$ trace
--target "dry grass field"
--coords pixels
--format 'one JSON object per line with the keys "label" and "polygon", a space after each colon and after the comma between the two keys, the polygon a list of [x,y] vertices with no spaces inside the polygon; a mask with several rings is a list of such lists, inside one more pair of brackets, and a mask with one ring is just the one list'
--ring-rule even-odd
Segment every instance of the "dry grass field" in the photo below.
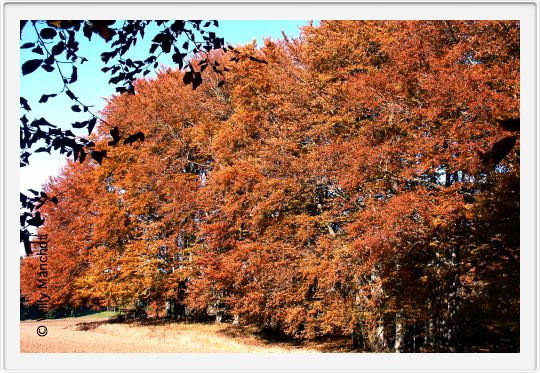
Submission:
{"label": "dry grass field", "polygon": [[[67,318],[40,322],[34,321],[22,321],[20,325],[21,345],[21,352],[129,352],[133,353],[170,352],[192,352],[196,353],[207,352],[252,352],[259,353],[344,351],[339,344],[326,342],[316,343],[306,346],[298,346],[288,343],[270,341],[256,334],[250,329],[227,324],[183,323],[157,322],[148,324],[132,323],[126,324],[108,323],[107,319]],[[48,330],[47,335],[42,337],[37,335],[36,330],[39,325],[45,325]]]}

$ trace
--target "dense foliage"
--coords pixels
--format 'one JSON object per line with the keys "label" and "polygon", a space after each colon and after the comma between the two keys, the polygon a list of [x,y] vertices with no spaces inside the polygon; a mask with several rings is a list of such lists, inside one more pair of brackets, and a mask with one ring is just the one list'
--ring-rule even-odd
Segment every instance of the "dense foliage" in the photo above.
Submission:
{"label": "dense foliage", "polygon": [[[211,314],[255,325],[299,339],[347,335],[358,348],[369,351],[519,351],[519,120],[519,23],[508,21],[326,21],[305,27],[298,40],[266,41],[263,47],[245,46],[231,63],[230,56],[214,53],[209,57],[227,68],[225,85],[207,84],[194,91],[183,84],[187,71],[163,70],[155,80],[137,80],[134,95],[114,95],[102,115],[124,133],[144,132],[147,140],[122,147],[110,146],[111,129],[100,126],[92,141],[108,154],[102,165],[72,162],[47,187],[46,194],[58,197],[59,204],[42,207],[47,219],[40,231],[50,236],[49,284],[53,308],[144,303],[167,309],[170,316]],[[21,262],[22,293],[28,304],[36,303],[35,275],[39,261],[30,255]],[[220,82],[221,76],[210,71],[207,80]]]}
{"label": "dense foliage", "polygon": [[[71,129],[66,128],[66,124],[51,123],[50,118],[31,118],[33,103],[20,96],[20,109],[25,112],[20,119],[20,167],[29,165],[31,154],[56,151],[82,163],[87,157],[101,163],[106,154],[106,150],[97,150],[92,140],[73,133],[72,129],[86,129],[90,136],[98,122],[105,126],[110,125],[94,111],[89,103],[82,102],[73,84],[77,82],[79,68],[92,57],[81,53],[79,46],[82,39],[102,38],[107,45],[99,56],[106,65],[100,71],[111,76],[108,83],[114,85],[119,93],[135,94],[134,79],[146,76],[158,67],[160,56],[170,54],[173,62],[186,71],[183,82],[195,89],[203,82],[202,73],[209,65],[217,74],[222,74],[221,66],[206,58],[211,50],[236,51],[231,46],[225,47],[223,38],[216,35],[215,29],[219,21],[185,20],[130,20],[122,21],[100,20],[20,20],[21,49],[30,51],[21,61],[21,72],[23,76],[43,71],[57,75],[61,83],[61,90],[51,92],[49,87],[45,87],[37,104],[44,104],[58,96],[66,95],[71,101],[70,111],[86,114],[86,120],[71,123]],[[45,193],[31,190],[20,195],[20,240],[28,255],[31,250],[30,243],[31,227],[40,227],[44,221],[39,210],[46,203],[58,203]],[[144,132],[125,134],[116,129],[112,146],[116,145],[122,135],[124,144],[144,140]],[[135,57],[132,53],[137,43],[141,44],[146,34],[147,39],[152,38],[144,57]],[[197,53],[200,57],[198,66],[193,66],[188,58]],[[28,31],[28,36],[23,39],[23,31]]]}

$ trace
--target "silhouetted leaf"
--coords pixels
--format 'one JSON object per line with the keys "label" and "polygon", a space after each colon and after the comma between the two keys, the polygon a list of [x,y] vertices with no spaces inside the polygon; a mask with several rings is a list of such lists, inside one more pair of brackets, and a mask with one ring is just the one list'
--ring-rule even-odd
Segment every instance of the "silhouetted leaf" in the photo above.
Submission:
{"label": "silhouetted leaf", "polygon": [[200,72],[195,72],[194,75],[192,83],[192,89],[194,90],[199,86],[202,84],[202,77]]}
{"label": "silhouetted leaf", "polygon": [[22,32],[24,28],[28,21],[29,20],[20,20],[20,36],[22,36]]}
{"label": "silhouetted leaf", "polygon": [[176,20],[170,27],[172,31],[178,33],[183,31],[185,27],[185,21],[181,20]]}
{"label": "silhouetted leaf", "polygon": [[114,127],[114,128],[110,130],[110,135],[112,136],[113,140],[108,142],[108,144],[114,146],[118,143],[120,139],[118,127]]}
{"label": "silhouetted leaf", "polygon": [[37,227],[43,225],[44,221],[39,212],[36,212],[34,216],[30,219],[26,220],[27,224]]}
{"label": "silhouetted leaf", "polygon": [[113,20],[92,20],[90,21],[92,28],[92,30],[99,35],[108,42],[116,33],[115,29],[108,27],[114,24],[116,22]]}
{"label": "silhouetted leaf", "polygon": [[169,53],[174,40],[173,37],[170,33],[166,32],[160,32],[160,33],[156,35],[152,41],[155,43],[159,44],[162,49],[165,53]]}
{"label": "silhouetted leaf", "polygon": [[31,107],[28,105],[28,101],[23,97],[20,97],[20,104],[23,108],[23,109],[27,111],[31,111]]}
{"label": "silhouetted leaf", "polygon": [[45,94],[43,95],[42,95],[39,101],[39,103],[46,103],[50,97],[51,98],[57,96],[57,94]]}
{"label": "silhouetted leaf", "polygon": [[73,100],[75,100],[78,98],[68,89],[67,88],[65,92],[68,97]]}
{"label": "silhouetted leaf", "polygon": [[55,60],[53,55],[49,55],[46,59],[45,57],[44,64],[46,64],[51,65],[55,63]]}
{"label": "silhouetted leaf", "polygon": [[46,152],[50,154],[51,148],[52,147],[41,147],[35,150],[36,153],[42,152]]}
{"label": "silhouetted leaf", "polygon": [[139,140],[142,142],[144,141],[145,137],[144,133],[140,132],[138,132],[129,136],[124,140],[123,144],[128,144],[130,145],[138,140]]}
{"label": "silhouetted leaf", "polygon": [[213,48],[216,49],[222,48],[224,44],[224,38],[215,38],[213,41]]}
{"label": "silhouetted leaf", "polygon": [[510,152],[515,145],[517,140],[517,136],[508,136],[497,142],[493,145],[491,150],[481,155],[482,161],[487,167],[492,168],[499,164]]}
{"label": "silhouetted leaf", "polygon": [[498,122],[505,131],[516,132],[520,131],[520,118],[516,118],[514,119],[498,120]]}
{"label": "silhouetted leaf", "polygon": [[78,78],[77,73],[77,67],[75,66],[72,67],[72,72],[71,76],[69,84],[70,83],[72,83],[76,82]]}
{"label": "silhouetted leaf", "polygon": [[32,49],[32,52],[37,54],[42,55],[44,54],[42,48],[40,46],[36,46],[36,47]]}
{"label": "silhouetted leaf", "polygon": [[77,105],[73,105],[71,108],[72,111],[77,112],[81,112],[81,110],[79,106]]}
{"label": "silhouetted leaf", "polygon": [[88,131],[89,135],[91,134],[97,122],[97,118],[95,117],[94,117],[88,121]]}
{"label": "silhouetted leaf", "polygon": [[29,60],[24,63],[21,68],[22,70],[22,74],[25,75],[26,75],[33,72],[34,71],[40,66],[43,61],[44,60],[37,59],[33,59],[35,60]]}
{"label": "silhouetted leaf", "polygon": [[183,81],[185,85],[190,84],[193,80],[193,72],[189,71],[187,73],[186,71],[183,77]]}
{"label": "silhouetted leaf", "polygon": [[70,125],[74,128],[83,128],[87,126],[89,122],[88,121],[84,121],[82,122],[75,122]]}
{"label": "silhouetted leaf", "polygon": [[113,52],[105,52],[101,53],[101,58],[104,63],[108,63],[108,62],[115,54],[114,50]]}
{"label": "silhouetted leaf", "polygon": [[249,59],[256,62],[266,64],[268,64],[268,62],[264,60],[257,58],[253,56],[249,56]]}
{"label": "silhouetted leaf", "polygon": [[50,72],[54,71],[54,67],[52,65],[44,64],[41,66],[45,71]]}
{"label": "silhouetted leaf", "polygon": [[91,41],[92,33],[92,27],[87,23],[85,23],[83,27],[83,32],[84,36],[88,38],[89,41]]}
{"label": "silhouetted leaf", "polygon": [[24,49],[31,48],[35,46],[35,43],[29,42],[24,44],[19,48]]}
{"label": "silhouetted leaf", "polygon": [[53,125],[43,118],[39,118],[41,119],[34,120],[32,123],[32,125],[37,127],[41,126],[54,127],[56,126]]}
{"label": "silhouetted leaf", "polygon": [[60,42],[53,46],[51,50],[51,54],[54,56],[59,55],[64,52],[65,48],[66,47],[64,42],[62,41],[60,41]]}
{"label": "silhouetted leaf", "polygon": [[92,151],[91,153],[91,157],[98,162],[101,166],[103,158],[106,157],[106,151],[104,150],[100,151]]}
{"label": "silhouetted leaf", "polygon": [[53,39],[57,34],[56,30],[55,30],[52,28],[43,28],[40,32],[40,34],[41,38],[46,39]]}
{"label": "silhouetted leaf", "polygon": [[[20,235],[20,242],[22,242],[23,243],[26,255],[31,255],[32,253],[30,241],[30,237],[28,231],[24,230],[21,230]],[[20,225],[23,226],[23,224]]]}
{"label": "silhouetted leaf", "polygon": [[175,52],[172,57],[173,62],[180,65],[183,64],[183,60],[186,56],[186,54],[185,53],[181,53],[175,46]]}

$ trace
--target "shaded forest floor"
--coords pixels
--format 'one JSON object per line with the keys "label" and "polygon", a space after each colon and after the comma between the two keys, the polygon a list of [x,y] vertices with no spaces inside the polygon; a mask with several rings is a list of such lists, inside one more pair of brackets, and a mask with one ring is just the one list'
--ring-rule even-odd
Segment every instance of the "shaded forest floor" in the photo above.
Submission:
{"label": "shaded forest floor", "polygon": [[[159,320],[141,323],[137,322],[127,323],[111,323],[106,319],[66,318],[38,322],[33,320],[21,321],[20,327],[21,345],[21,352],[131,352],[135,353],[154,352],[255,352],[263,353],[282,352],[350,352],[350,341],[346,339],[329,339],[299,344],[288,341],[279,341],[267,336],[256,329],[228,324],[174,322]],[[46,325],[48,335],[41,337],[37,335],[36,330],[39,325]]]}

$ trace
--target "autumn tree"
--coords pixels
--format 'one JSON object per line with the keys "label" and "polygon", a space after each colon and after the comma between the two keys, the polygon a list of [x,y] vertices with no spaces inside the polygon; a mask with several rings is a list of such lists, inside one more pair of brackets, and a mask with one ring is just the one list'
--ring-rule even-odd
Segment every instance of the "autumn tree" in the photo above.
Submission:
{"label": "autumn tree", "polygon": [[[190,71],[163,70],[157,78],[136,81],[136,95],[113,96],[102,114],[111,127],[100,126],[94,144],[107,152],[107,162],[99,168],[74,167],[98,182],[89,197],[88,237],[85,270],[70,284],[76,297],[104,303],[152,302],[184,314],[213,314],[217,320],[231,319],[299,339],[338,336],[350,337],[352,345],[367,351],[515,351],[519,349],[519,23],[508,21],[322,21],[320,26],[307,25],[298,39],[267,40],[260,49],[253,44],[238,48],[234,56],[212,52],[208,58],[223,68],[226,84],[219,73],[209,71],[209,84],[194,91],[181,83],[190,79]],[[118,133],[135,133],[145,127],[145,141],[117,148]],[[63,200],[47,215],[53,225],[60,222]],[[201,56],[192,59],[193,66],[201,66]],[[70,249],[58,245],[57,250],[68,253]],[[79,197],[68,195],[75,206]]]}

